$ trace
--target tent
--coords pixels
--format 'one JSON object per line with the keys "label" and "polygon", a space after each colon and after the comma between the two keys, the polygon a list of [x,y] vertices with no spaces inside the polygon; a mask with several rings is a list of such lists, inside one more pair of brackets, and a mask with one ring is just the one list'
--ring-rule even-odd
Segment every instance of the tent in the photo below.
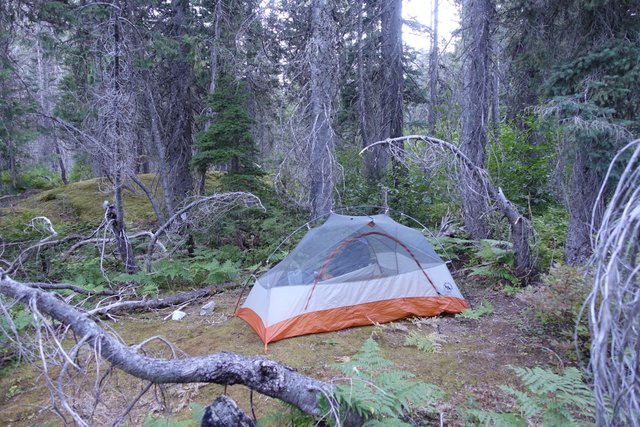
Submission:
{"label": "tent", "polygon": [[433,316],[445,313],[458,313],[468,307],[446,265],[436,253],[420,231],[399,224],[387,215],[350,216],[331,213],[324,224],[309,231],[287,257],[256,280],[245,302],[236,314],[247,322],[258,334],[265,344],[282,339],[307,334],[339,330],[344,328],[388,322],[409,316]]}

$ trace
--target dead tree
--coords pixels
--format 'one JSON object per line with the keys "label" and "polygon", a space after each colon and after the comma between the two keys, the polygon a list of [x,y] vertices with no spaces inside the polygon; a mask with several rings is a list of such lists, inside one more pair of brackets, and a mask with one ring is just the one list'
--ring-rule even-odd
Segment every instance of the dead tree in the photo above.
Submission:
{"label": "dead tree", "polygon": [[428,130],[431,135],[435,135],[437,118],[438,90],[439,53],[438,36],[438,18],[439,0],[433,0],[432,24],[431,47],[431,51],[429,57],[429,99],[428,122]]}
{"label": "dead tree", "polygon": [[329,212],[333,206],[334,176],[335,149],[332,125],[336,87],[337,69],[336,24],[333,17],[333,0],[313,0],[311,7],[311,38],[307,46],[310,64],[309,134],[310,142],[310,158],[309,164],[310,186],[311,218],[315,218]]}
{"label": "dead tree", "polygon": [[[463,91],[461,108],[462,134],[461,132],[460,151],[477,167],[484,168],[485,154],[487,142],[487,123],[489,116],[489,107],[488,103],[491,80],[489,74],[489,65],[491,45],[491,29],[493,17],[493,6],[491,0],[465,0],[462,10],[463,42],[464,55],[463,60]],[[475,239],[487,238],[488,234],[485,217],[486,213],[485,200],[482,195],[483,189],[474,187],[479,181],[473,179],[462,186],[462,211],[466,230]],[[464,174],[461,179],[469,177]]]}
{"label": "dead tree", "polygon": [[[387,144],[391,147],[391,153],[397,159],[402,161],[416,164],[428,170],[434,166],[438,159],[454,159],[462,178],[461,185],[472,185],[478,197],[482,197],[483,203],[492,202],[495,206],[508,220],[511,233],[511,240],[515,254],[515,271],[517,276],[522,279],[529,277],[533,273],[534,265],[529,241],[534,235],[534,231],[530,221],[519,213],[516,206],[507,199],[501,189],[493,185],[486,170],[478,166],[457,147],[451,143],[427,136],[421,135],[412,135],[398,138],[375,142],[361,151],[361,153],[376,145]],[[418,140],[426,143],[424,149],[407,150],[395,144],[398,140]]]}
{"label": "dead tree", "polygon": [[592,264],[594,278],[593,289],[586,303],[588,310],[592,338],[590,364],[596,396],[598,425],[640,425],[640,384],[639,380],[640,346],[640,257],[640,140],[635,140],[620,151],[612,162],[593,209],[598,209],[599,204],[603,204],[611,183],[614,167],[630,154],[629,159],[608,204],[598,228],[598,217],[594,212],[591,226],[598,231],[592,242],[593,251]]}

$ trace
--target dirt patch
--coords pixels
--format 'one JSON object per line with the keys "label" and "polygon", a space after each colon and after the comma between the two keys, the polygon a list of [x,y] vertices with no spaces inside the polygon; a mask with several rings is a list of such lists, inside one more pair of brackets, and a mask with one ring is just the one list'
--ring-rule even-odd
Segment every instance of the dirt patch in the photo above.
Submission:
{"label": "dirt patch", "polygon": [[[336,332],[304,336],[271,343],[266,357],[284,363],[301,373],[326,380],[332,380],[337,374],[332,365],[357,352],[367,337],[374,336],[385,356],[403,369],[413,372],[420,380],[440,386],[448,394],[440,409],[448,426],[463,424],[462,410],[472,405],[483,408],[508,409],[512,403],[498,389],[499,384],[517,385],[518,381],[509,365],[527,367],[557,365],[560,360],[543,336],[535,334],[535,322],[524,303],[498,290],[460,279],[457,283],[473,308],[484,298],[494,305],[494,314],[475,320],[447,317],[406,319],[386,325],[352,328]],[[171,313],[169,309],[123,317],[107,324],[128,344],[134,344],[153,336],[161,336],[172,343],[179,355],[193,356],[225,351],[253,355],[264,355],[263,344],[255,333],[246,323],[232,315],[240,290],[233,290],[214,296],[216,308],[211,316],[198,316],[199,309],[208,299],[185,308],[187,315],[183,321],[164,320]],[[25,366],[0,377],[0,408],[6,425],[33,425],[56,419],[50,409],[40,413],[40,407],[49,405],[47,388],[30,367]],[[140,425],[148,413],[190,419],[189,403],[194,402],[205,405],[224,391],[222,386],[197,384],[152,387],[139,402],[128,421],[133,425]],[[108,425],[143,387],[143,383],[120,372],[101,396],[94,425]],[[274,400],[255,394],[251,406],[249,390],[241,386],[227,387],[227,392],[249,413],[252,408],[259,418],[272,412],[280,405]],[[439,335],[440,347],[436,353],[425,353],[413,347],[404,346],[405,337],[413,331]],[[157,341],[145,347],[146,353],[168,358],[171,352],[165,344]],[[90,394],[79,394],[76,404],[91,404]]]}

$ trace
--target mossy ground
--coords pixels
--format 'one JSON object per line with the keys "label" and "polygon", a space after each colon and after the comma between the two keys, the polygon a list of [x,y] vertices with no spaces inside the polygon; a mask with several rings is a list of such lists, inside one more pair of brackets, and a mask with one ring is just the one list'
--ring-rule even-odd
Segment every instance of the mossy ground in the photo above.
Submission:
{"label": "mossy ground", "polygon": [[[481,286],[474,282],[459,280],[462,291],[473,306],[485,298],[494,304],[495,314],[475,320],[466,320],[450,316],[425,319],[411,318],[384,325],[375,325],[289,339],[270,344],[266,356],[293,368],[303,374],[326,380],[334,380],[339,373],[331,366],[354,354],[368,337],[373,336],[380,345],[384,355],[403,369],[413,372],[420,380],[438,385],[446,392],[447,398],[439,406],[447,425],[462,425],[464,408],[474,407],[508,410],[512,403],[498,388],[499,384],[517,385],[518,381],[509,366],[546,366],[559,364],[558,357],[544,337],[535,333],[532,319],[523,303],[512,297],[505,296],[502,291]],[[182,321],[165,320],[171,309],[124,316],[107,323],[127,344],[134,344],[152,336],[161,336],[173,343],[179,354],[192,356],[227,351],[251,355],[264,355],[262,342],[247,324],[232,315],[240,290],[236,289],[212,297],[216,302],[216,309],[210,317],[198,316],[199,307],[208,301],[199,301],[183,309],[189,315]],[[57,422],[50,410],[38,412],[49,403],[45,384],[29,366],[23,366],[0,379],[0,410],[7,425],[38,425],[49,420]],[[225,390],[221,386],[196,384],[163,386],[150,390],[131,413],[130,425],[140,425],[148,414],[179,419],[190,419],[189,403],[194,402],[205,405]],[[120,372],[101,396],[101,404],[96,412],[95,425],[108,425],[143,385],[139,381]],[[415,330],[429,334],[434,332],[444,339],[438,352],[427,353],[403,345],[406,335]],[[275,400],[254,394],[253,410],[258,418],[278,410],[280,406]],[[239,403],[244,410],[251,411],[249,390],[241,386],[227,387],[227,393]],[[163,357],[170,355],[166,345],[156,342],[145,348],[148,353]],[[89,395],[80,394],[77,401],[90,400]]]}
{"label": "mossy ground", "polygon": [[[448,395],[439,408],[447,425],[464,424],[464,408],[509,409],[512,402],[497,388],[501,384],[516,385],[518,381],[509,366],[545,366],[562,364],[557,343],[537,332],[535,318],[521,301],[505,295],[498,286],[494,287],[470,278],[456,278],[461,289],[473,308],[485,298],[494,305],[494,314],[474,321],[449,316],[426,319],[407,319],[384,325],[353,328],[335,332],[293,338],[270,344],[267,356],[308,375],[330,381],[336,379],[338,372],[332,366],[357,352],[367,338],[374,336],[385,356],[401,368],[413,372],[420,380],[440,386]],[[120,335],[125,343],[132,345],[153,336],[161,336],[172,342],[181,356],[192,356],[227,351],[251,355],[264,355],[262,342],[248,325],[232,315],[240,290],[236,289],[214,296],[216,310],[211,317],[198,316],[199,307],[208,301],[198,301],[184,308],[189,315],[180,322],[165,320],[171,309],[120,316],[103,324]],[[110,186],[103,179],[94,179],[32,195],[0,209],[0,235],[4,240],[23,241],[39,237],[27,229],[28,220],[39,215],[47,216],[61,234],[95,229],[102,219],[102,201],[111,199],[112,195],[104,190]],[[3,425],[17,426],[61,424],[50,405],[50,393],[42,376],[30,365],[24,365],[0,373],[0,411]],[[219,385],[191,384],[152,387],[140,400],[126,422],[131,426],[141,425],[148,414],[179,419],[190,419],[189,404],[194,401],[204,406],[225,390]],[[141,381],[122,373],[115,373],[103,392],[93,418],[93,425],[110,425],[144,385]],[[127,221],[142,229],[152,228],[155,217],[143,191],[131,188],[124,192]],[[425,334],[438,333],[442,340],[439,350],[434,353],[425,353],[413,347],[404,347],[405,337],[414,330]],[[253,398],[253,410],[258,418],[271,413],[282,407],[274,400],[255,394]],[[246,411],[251,412],[250,392],[243,386],[231,386],[226,390]],[[147,354],[168,358],[170,353],[166,345],[157,341],[145,347]],[[73,392],[77,404],[92,404],[92,389],[82,388]],[[161,197],[155,175],[145,175],[140,178]],[[212,174],[207,180],[209,190],[221,188],[220,176]],[[54,374],[59,367],[49,366]]]}

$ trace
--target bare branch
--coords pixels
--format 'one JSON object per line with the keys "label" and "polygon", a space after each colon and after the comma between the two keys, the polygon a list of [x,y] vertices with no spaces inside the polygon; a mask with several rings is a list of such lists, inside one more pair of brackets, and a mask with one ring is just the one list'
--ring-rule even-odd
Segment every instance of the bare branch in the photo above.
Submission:
{"label": "bare branch", "polygon": [[48,249],[68,243],[72,241],[81,239],[84,237],[77,235],[73,235],[57,240],[47,240],[48,238],[44,239],[22,251],[3,273],[8,274],[13,274],[33,253],[44,249]]}
{"label": "bare branch", "polygon": [[209,205],[211,210],[220,210],[224,211],[241,204],[248,206],[253,205],[265,209],[258,197],[250,193],[244,192],[233,192],[229,193],[221,193],[199,198],[191,202],[179,210],[162,225],[153,234],[148,244],[146,258],[146,268],[149,273],[151,269],[152,256],[158,239],[172,224],[178,220],[182,220],[184,215],[192,209],[205,205]]}
{"label": "bare branch", "polygon": [[[400,162],[410,162],[416,164],[425,169],[432,167],[434,157],[452,156],[464,175],[468,175],[470,179],[478,183],[484,194],[479,194],[488,201],[492,201],[500,212],[507,218],[510,226],[512,242],[516,257],[516,275],[521,278],[526,278],[532,274],[534,267],[529,240],[535,234],[530,221],[519,213],[515,205],[508,200],[500,188],[494,187],[486,170],[477,166],[459,149],[454,144],[435,138],[423,135],[410,135],[397,138],[392,138],[375,142],[362,149],[359,154],[385,143],[392,155]],[[409,141],[414,140],[425,142],[427,146],[423,149],[417,146],[413,148],[403,147],[395,143],[401,141]],[[434,146],[440,149],[440,151],[429,149]],[[472,182],[465,179],[461,182]]]}

